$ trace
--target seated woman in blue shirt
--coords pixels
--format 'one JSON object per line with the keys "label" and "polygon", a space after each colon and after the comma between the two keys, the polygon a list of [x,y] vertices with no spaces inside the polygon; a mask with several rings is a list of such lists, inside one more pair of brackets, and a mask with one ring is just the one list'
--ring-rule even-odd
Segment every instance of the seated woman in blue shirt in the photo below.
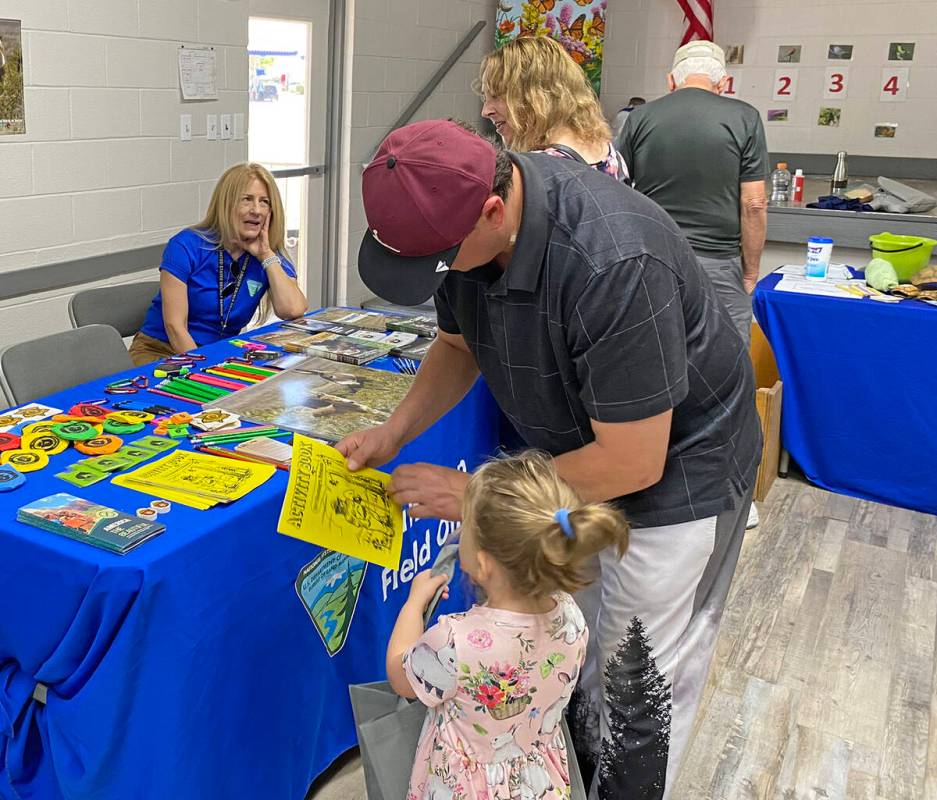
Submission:
{"label": "seated woman in blue shirt", "polygon": [[173,236],[165,247],[160,267],[160,289],[130,347],[130,355],[138,366],[239,334],[264,300],[265,309],[269,301],[276,316],[285,319],[299,317],[307,311],[307,301],[296,281],[296,271],[284,255],[284,212],[278,189],[269,171],[257,164],[239,164],[227,170],[216,185],[204,221]]}

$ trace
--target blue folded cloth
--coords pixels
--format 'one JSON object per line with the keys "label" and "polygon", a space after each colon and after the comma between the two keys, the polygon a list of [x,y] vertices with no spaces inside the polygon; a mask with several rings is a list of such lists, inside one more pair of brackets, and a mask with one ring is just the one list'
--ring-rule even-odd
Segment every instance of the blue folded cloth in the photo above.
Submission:
{"label": "blue folded cloth", "polygon": [[821,196],[817,202],[807,204],[806,207],[827,210],[866,212],[874,211],[871,205],[863,203],[857,200],[835,195]]}

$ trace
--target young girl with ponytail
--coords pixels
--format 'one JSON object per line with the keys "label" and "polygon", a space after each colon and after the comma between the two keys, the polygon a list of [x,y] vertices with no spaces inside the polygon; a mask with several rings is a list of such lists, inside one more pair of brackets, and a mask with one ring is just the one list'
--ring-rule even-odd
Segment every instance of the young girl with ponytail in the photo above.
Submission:
{"label": "young girl with ponytail", "polygon": [[589,569],[599,551],[612,546],[623,556],[629,529],[621,513],[606,504],[584,504],[557,474],[549,455],[530,452],[484,465],[471,478],[465,497],[460,547],[461,569],[484,593],[488,601],[463,613],[444,616],[424,633],[422,619],[426,607],[446,579],[423,571],[413,579],[409,599],[400,613],[387,650],[387,677],[400,695],[421,700],[429,709],[411,778],[407,800],[505,800],[519,796],[550,800],[569,797],[568,755],[560,722],[582,667],[589,635],[583,617],[571,595],[596,578]]}

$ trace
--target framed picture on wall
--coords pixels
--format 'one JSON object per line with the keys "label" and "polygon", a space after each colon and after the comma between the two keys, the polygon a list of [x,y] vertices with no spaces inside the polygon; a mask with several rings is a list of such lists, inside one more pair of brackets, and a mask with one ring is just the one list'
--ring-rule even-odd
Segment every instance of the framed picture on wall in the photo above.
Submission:
{"label": "framed picture on wall", "polygon": [[743,64],[744,58],[744,45],[740,44],[735,45],[727,45],[724,49],[727,65],[739,65]]}
{"label": "framed picture on wall", "polygon": [[852,60],[854,46],[850,44],[830,44],[828,48],[828,60]]}
{"label": "framed picture on wall", "polygon": [[20,20],[0,19],[0,135],[24,134],[26,132],[24,103],[23,58],[21,24]]}
{"label": "framed picture on wall", "polygon": [[822,107],[819,112],[818,125],[824,127],[839,127],[843,109],[830,107]]}
{"label": "framed picture on wall", "polygon": [[874,129],[874,134],[875,138],[886,138],[891,139],[895,138],[898,125],[894,123],[882,123],[876,125]]}
{"label": "framed picture on wall", "polygon": [[889,44],[888,61],[912,61],[914,57],[915,47],[915,43],[903,43],[893,42]]}
{"label": "framed picture on wall", "polygon": [[785,123],[789,121],[789,109],[768,109],[766,115],[768,123]]}
{"label": "framed picture on wall", "polygon": [[802,45],[783,45],[778,47],[778,63],[800,63],[801,59]]}

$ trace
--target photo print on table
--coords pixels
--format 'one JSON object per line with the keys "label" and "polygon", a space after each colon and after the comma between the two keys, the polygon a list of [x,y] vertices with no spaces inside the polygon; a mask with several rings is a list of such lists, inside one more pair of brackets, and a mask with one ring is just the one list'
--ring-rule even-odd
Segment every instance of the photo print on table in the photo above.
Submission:
{"label": "photo print on table", "polygon": [[800,63],[801,59],[802,47],[801,45],[783,45],[778,47],[778,55],[777,59],[778,63]]}
{"label": "photo print on table", "polygon": [[826,107],[821,107],[818,120],[818,125],[826,127],[839,127],[842,113],[842,108]]}
{"label": "photo print on table", "polygon": [[912,61],[914,57],[915,47],[915,43],[903,43],[893,42],[889,44],[888,61]]}
{"label": "photo print on table", "polygon": [[874,134],[875,138],[884,138],[891,139],[895,138],[898,125],[894,123],[889,123],[885,124],[877,124],[874,129]]}
{"label": "photo print on table", "polygon": [[840,44],[830,44],[828,50],[828,54],[827,58],[830,60],[852,60],[854,46],[850,44],[846,45]]}
{"label": "photo print on table", "polygon": [[789,122],[789,109],[767,109],[767,122]]}

